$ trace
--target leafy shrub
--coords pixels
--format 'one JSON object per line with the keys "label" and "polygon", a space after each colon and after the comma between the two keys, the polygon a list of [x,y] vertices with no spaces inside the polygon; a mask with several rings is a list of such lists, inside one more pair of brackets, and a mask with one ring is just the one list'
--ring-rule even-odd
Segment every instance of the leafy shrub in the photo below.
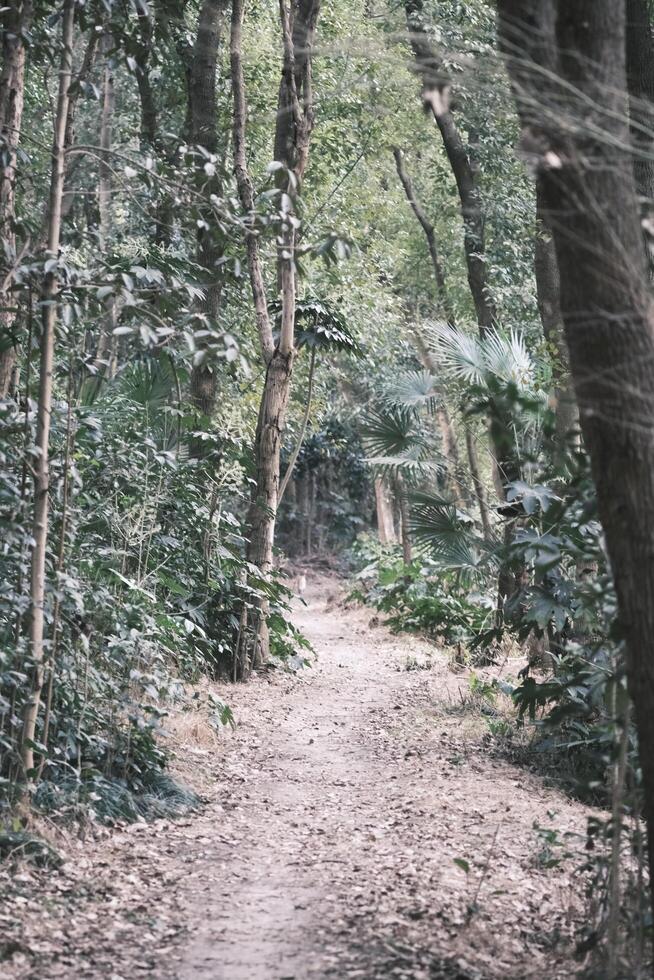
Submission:
{"label": "leafy shrub", "polygon": [[[426,558],[414,560],[409,566],[404,564],[401,554],[393,549],[380,549],[357,574],[351,597],[367,603],[382,612],[389,614],[387,622],[396,631],[404,630],[423,633],[433,638],[440,637],[447,643],[470,642],[487,628],[493,612],[493,600],[479,592],[470,592],[460,586],[455,575],[444,572]],[[370,544],[362,536],[357,542],[355,553],[358,560],[370,556]]]}

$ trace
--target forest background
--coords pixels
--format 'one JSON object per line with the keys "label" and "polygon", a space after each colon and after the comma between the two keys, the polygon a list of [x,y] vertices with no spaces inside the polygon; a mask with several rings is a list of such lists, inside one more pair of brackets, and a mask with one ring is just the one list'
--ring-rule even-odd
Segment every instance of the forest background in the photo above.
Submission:
{"label": "forest background", "polygon": [[[23,0],[2,8],[0,262],[0,786],[8,836],[23,832],[33,812],[111,821],[173,810],[193,802],[169,776],[159,733],[169,707],[202,675],[240,681],[270,662],[299,670],[312,654],[289,618],[284,562],[337,553],[356,577],[355,596],[389,614],[394,626],[440,638],[469,663],[492,663],[507,643],[521,644],[528,667],[509,689],[519,724],[531,719],[574,782],[573,791],[609,808],[600,832],[607,845],[601,935],[642,946],[643,820],[654,828],[654,762],[638,763],[638,741],[653,748],[651,636],[651,456],[649,251],[654,80],[651,16],[647,0],[628,0],[618,17],[603,0],[565,16],[555,3],[432,0],[268,3],[219,0],[42,3]],[[230,706],[208,693],[206,709],[216,726],[231,724]],[[621,879],[636,911],[621,920]]]}

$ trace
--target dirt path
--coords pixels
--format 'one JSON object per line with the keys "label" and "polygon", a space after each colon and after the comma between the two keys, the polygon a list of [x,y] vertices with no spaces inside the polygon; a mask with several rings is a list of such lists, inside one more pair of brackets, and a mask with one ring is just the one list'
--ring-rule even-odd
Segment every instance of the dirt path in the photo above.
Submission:
{"label": "dirt path", "polygon": [[[318,652],[317,666],[294,676],[278,674],[226,693],[240,724],[215,750],[189,749],[190,757],[204,767],[204,785],[212,788],[205,809],[181,821],[138,825],[76,849],[79,855],[42,882],[41,893],[34,895],[34,873],[25,871],[25,901],[18,896],[24,924],[17,930],[15,901],[0,917],[0,928],[10,926],[9,977],[129,980],[143,975],[163,980],[302,980],[306,978],[515,978],[570,977],[574,972],[568,939],[574,923],[576,887],[565,869],[543,870],[535,859],[539,848],[533,822],[584,832],[586,811],[530,774],[488,757],[469,717],[453,709],[468,680],[449,671],[445,657],[419,641],[391,636],[383,627],[369,628],[370,610],[325,609],[325,581],[315,580],[307,604],[295,618]],[[430,670],[406,670],[413,662],[433,654]],[[469,862],[468,874],[454,859]]]}

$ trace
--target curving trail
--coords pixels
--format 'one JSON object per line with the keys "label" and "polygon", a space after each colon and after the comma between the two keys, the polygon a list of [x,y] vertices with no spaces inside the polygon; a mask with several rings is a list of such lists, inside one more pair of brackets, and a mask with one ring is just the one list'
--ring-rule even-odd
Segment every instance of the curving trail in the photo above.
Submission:
{"label": "curving trail", "polygon": [[[129,829],[92,844],[82,852],[85,866],[50,877],[73,877],[72,893],[23,937],[32,950],[14,955],[12,977],[67,977],[117,980],[145,976],[166,980],[302,980],[306,978],[407,978],[411,980],[569,977],[574,974],[570,937],[578,914],[571,869],[542,870],[533,822],[584,832],[587,811],[534,776],[488,756],[483,747],[481,720],[456,709],[468,679],[449,671],[445,656],[417,639],[391,636],[384,627],[369,627],[370,611],[327,607],[325,597],[335,582],[311,576],[307,607],[297,610],[296,620],[319,653],[316,667],[298,674],[258,678],[248,686],[221,692],[231,703],[240,726],[215,749],[188,749],[185,769],[192,774],[201,765],[209,802],[202,812],[182,820]],[[408,658],[428,656],[433,660],[429,670],[407,670]],[[454,859],[469,862],[467,875]],[[53,940],[58,929],[65,941]]]}

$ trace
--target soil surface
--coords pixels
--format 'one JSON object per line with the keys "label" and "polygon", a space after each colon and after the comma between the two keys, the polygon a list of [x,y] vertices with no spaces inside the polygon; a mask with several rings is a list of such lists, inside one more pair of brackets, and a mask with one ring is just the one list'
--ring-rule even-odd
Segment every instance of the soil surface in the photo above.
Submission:
{"label": "soil surface", "polygon": [[178,767],[205,798],[204,806],[183,818],[90,833],[86,840],[69,840],[63,868],[47,872],[24,865],[0,882],[0,974],[6,978],[124,980],[145,976],[165,980],[300,980],[304,978],[388,978],[481,980],[571,977],[575,971],[572,938],[580,914],[573,864],[545,870],[535,824],[584,834],[587,809],[546,785],[539,777],[492,756],[484,744],[484,715],[467,707],[469,675],[452,671],[446,652],[413,637],[397,637],[371,619],[371,610],[344,608],[335,598],[338,582],[314,576],[294,619],[316,648],[316,665],[296,674],[268,673],[241,687],[220,687],[219,694],[232,706],[238,727],[214,740],[199,720],[180,719],[175,738]]}

